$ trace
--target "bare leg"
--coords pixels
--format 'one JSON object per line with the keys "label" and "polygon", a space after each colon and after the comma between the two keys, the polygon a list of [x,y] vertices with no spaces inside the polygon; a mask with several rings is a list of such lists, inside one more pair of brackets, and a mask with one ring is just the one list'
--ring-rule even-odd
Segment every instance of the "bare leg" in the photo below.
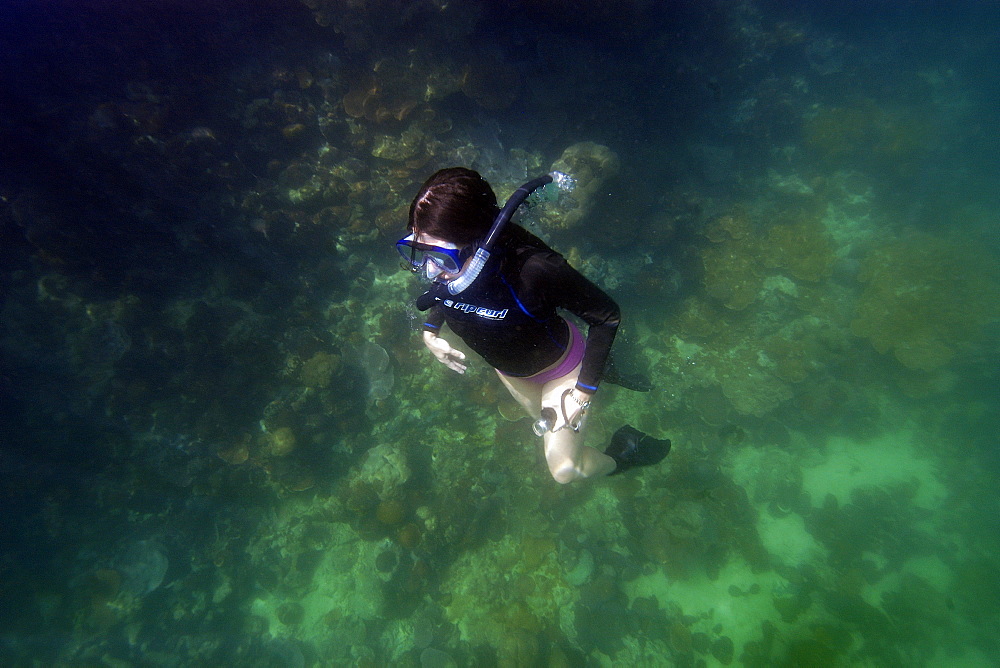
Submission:
{"label": "bare leg", "polygon": [[538,384],[519,378],[509,377],[496,372],[501,381],[506,387],[514,399],[521,405],[532,419],[538,419],[542,406],[541,402],[542,392],[542,386]]}
{"label": "bare leg", "polygon": [[[555,432],[547,432],[544,436],[544,452],[550,472],[557,482],[565,484],[574,480],[606,475],[612,472],[616,465],[613,459],[592,447],[583,445],[583,432],[565,428]],[[579,364],[571,373],[540,386],[527,380],[500,375],[501,380],[518,402],[535,418],[540,415],[543,406],[550,407],[561,413],[561,399],[564,392],[575,386],[580,370]]]}

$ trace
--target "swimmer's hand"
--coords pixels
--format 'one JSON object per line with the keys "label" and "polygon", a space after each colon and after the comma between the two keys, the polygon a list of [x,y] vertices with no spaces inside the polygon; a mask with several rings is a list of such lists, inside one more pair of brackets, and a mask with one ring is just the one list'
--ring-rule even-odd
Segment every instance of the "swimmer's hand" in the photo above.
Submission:
{"label": "swimmer's hand", "polygon": [[466,358],[464,353],[454,348],[445,340],[440,338],[433,332],[423,331],[423,337],[424,343],[433,355],[442,363],[457,373],[462,374],[466,371],[466,364],[463,363]]}

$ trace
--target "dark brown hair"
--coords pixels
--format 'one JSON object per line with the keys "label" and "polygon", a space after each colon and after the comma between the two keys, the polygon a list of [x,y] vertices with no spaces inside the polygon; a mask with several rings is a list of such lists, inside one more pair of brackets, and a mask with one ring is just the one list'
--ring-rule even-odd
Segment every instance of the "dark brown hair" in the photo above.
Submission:
{"label": "dark brown hair", "polygon": [[488,182],[476,171],[460,167],[438,170],[425,182],[411,204],[409,215],[408,229],[418,231],[463,246],[471,244],[486,235],[498,212],[496,196]]}

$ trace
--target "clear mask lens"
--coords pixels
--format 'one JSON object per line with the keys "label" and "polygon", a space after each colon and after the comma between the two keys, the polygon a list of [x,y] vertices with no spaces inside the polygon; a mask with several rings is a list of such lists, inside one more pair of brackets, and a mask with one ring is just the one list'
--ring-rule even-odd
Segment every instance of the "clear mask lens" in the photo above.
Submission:
{"label": "clear mask lens", "polygon": [[440,277],[442,274],[450,271],[448,267],[443,266],[436,258],[430,255],[424,255],[424,269],[425,275],[428,280],[434,280]]}

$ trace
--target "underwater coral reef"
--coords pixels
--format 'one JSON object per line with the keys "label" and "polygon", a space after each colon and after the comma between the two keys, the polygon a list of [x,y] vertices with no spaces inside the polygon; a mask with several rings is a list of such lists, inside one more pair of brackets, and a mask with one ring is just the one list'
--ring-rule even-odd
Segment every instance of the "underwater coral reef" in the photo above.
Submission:
{"label": "underwater coral reef", "polygon": [[[1000,281],[994,125],[992,9],[941,3],[786,7],[768,2],[501,3],[304,0],[229,7],[55,2],[14,8],[0,35],[4,47],[0,182],[0,574],[0,660],[4,665],[605,666],[991,665],[998,648],[1000,537],[997,524]],[[517,218],[617,300],[625,313],[615,358],[652,382],[646,394],[604,384],[589,416],[589,443],[600,447],[625,422],[675,444],[664,465],[574,487],[553,484],[530,422],[483,362],[461,377],[430,361],[420,343],[416,279],[398,268],[392,245],[403,233],[411,199],[430,172],[453,164],[476,168],[506,197],[526,179],[557,169],[574,175],[576,189],[531,198]]]}

